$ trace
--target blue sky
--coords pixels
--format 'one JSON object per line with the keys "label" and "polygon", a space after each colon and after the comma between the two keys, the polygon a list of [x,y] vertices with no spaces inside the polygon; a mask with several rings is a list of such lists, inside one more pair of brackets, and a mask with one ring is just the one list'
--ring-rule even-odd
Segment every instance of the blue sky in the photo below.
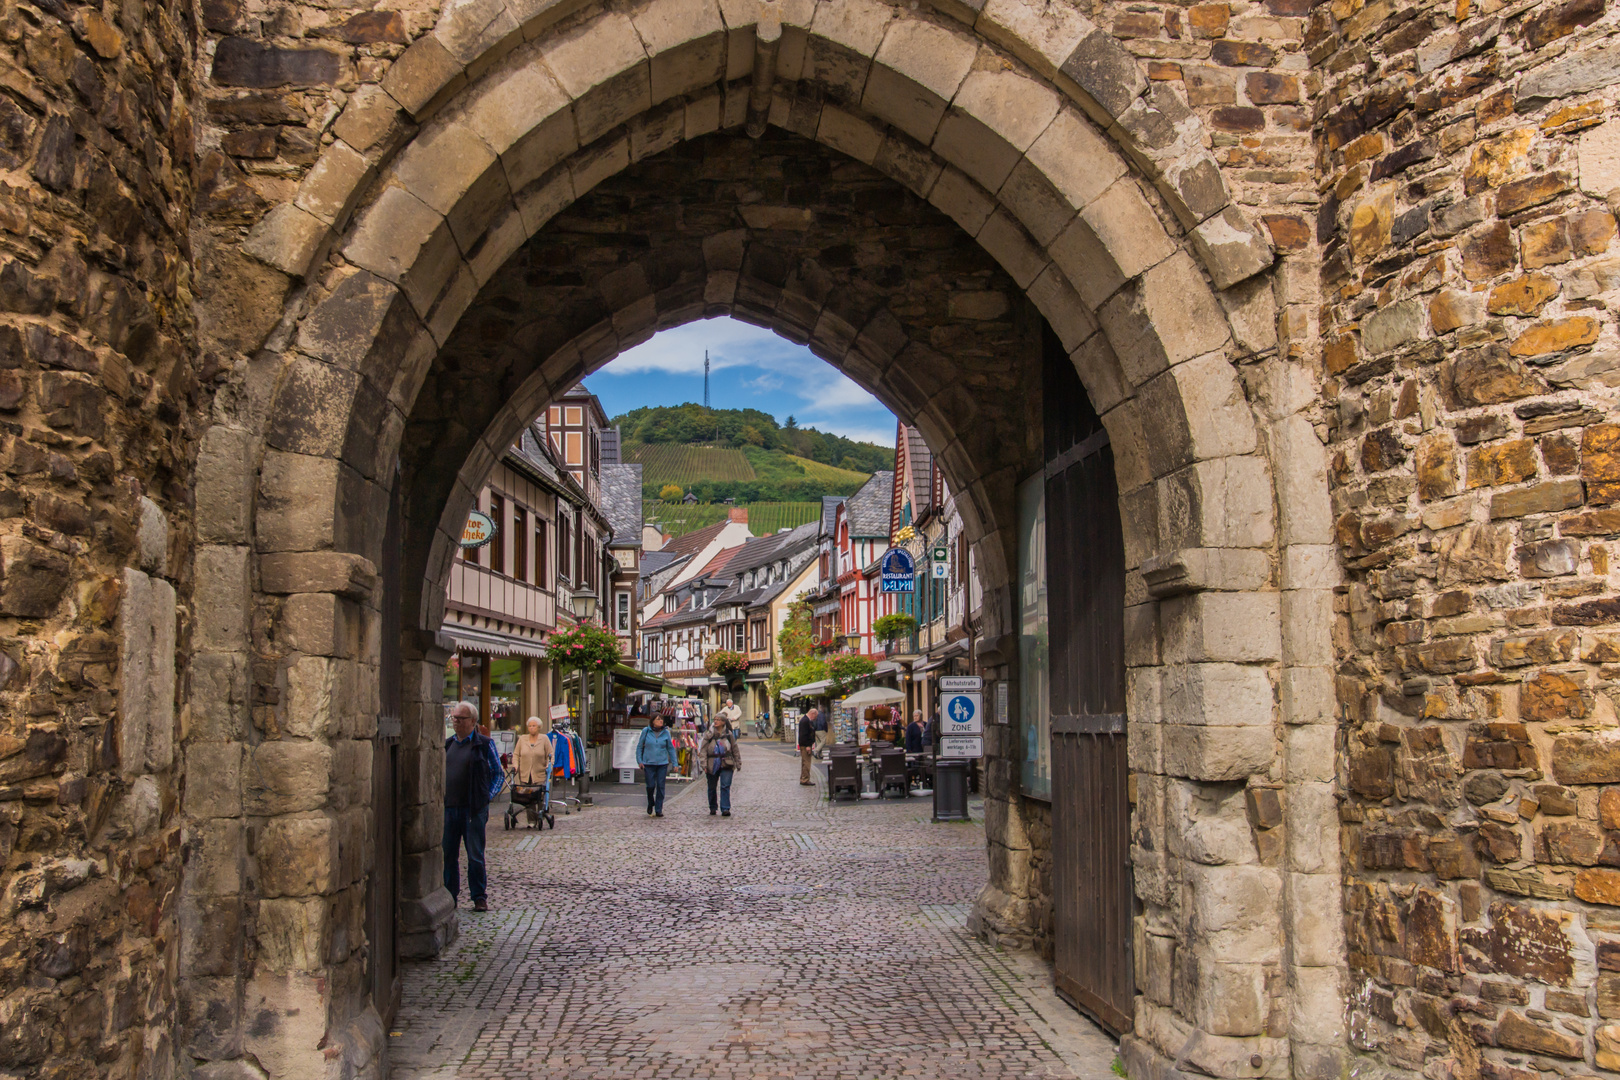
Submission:
{"label": "blue sky", "polygon": [[886,446],[893,445],[896,418],[867,392],[805,348],[758,327],[727,318],[695,321],[659,334],[623,354],[585,381],[588,388],[599,397],[610,418],[640,406],[702,402],[704,350],[708,350],[711,362],[711,403],[716,408],[756,408],[783,422],[791,414],[804,426]]}

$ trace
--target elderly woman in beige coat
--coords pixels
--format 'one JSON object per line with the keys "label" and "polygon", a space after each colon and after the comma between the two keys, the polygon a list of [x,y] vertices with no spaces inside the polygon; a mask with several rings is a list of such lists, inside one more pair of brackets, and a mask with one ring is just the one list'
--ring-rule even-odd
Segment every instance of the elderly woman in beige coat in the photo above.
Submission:
{"label": "elderly woman in beige coat", "polygon": [[522,787],[541,788],[535,793],[530,823],[549,821],[554,829],[555,821],[549,811],[549,796],[553,759],[553,745],[549,736],[541,731],[542,723],[539,717],[530,717],[527,721],[527,731],[517,738],[512,754],[514,810],[509,812],[509,818],[515,820],[515,805],[528,805],[519,801],[526,794],[517,790]]}

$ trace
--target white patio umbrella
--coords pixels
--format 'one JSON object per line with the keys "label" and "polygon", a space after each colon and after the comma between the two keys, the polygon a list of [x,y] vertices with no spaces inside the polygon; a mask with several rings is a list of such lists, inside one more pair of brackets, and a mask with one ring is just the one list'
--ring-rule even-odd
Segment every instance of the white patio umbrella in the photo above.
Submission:
{"label": "white patio umbrella", "polygon": [[886,687],[868,687],[844,699],[842,704],[846,707],[862,707],[903,701],[905,696],[901,691]]}

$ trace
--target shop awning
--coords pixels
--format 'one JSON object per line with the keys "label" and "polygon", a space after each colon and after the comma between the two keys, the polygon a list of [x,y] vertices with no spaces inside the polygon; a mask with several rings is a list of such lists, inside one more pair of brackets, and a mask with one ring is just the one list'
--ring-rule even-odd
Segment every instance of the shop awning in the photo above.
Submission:
{"label": "shop awning", "polygon": [[454,640],[459,650],[499,658],[515,655],[543,659],[548,655],[544,644],[530,639],[520,639],[500,634],[476,630],[453,624],[442,624],[442,630]]}
{"label": "shop awning", "polygon": [[623,663],[615,663],[609,673],[616,682],[653,692],[663,692],[665,684],[662,678],[639,671]]}
{"label": "shop awning", "polygon": [[950,643],[928,656],[921,658],[913,664],[913,673],[921,673],[931,671],[943,666],[950,659],[956,656],[964,654],[968,651],[967,639],[963,639]]}
{"label": "shop awning", "polygon": [[788,698],[820,696],[830,685],[830,680],[822,680],[786,689],[782,693],[781,697]]}
{"label": "shop awning", "polygon": [[869,678],[879,678],[898,674],[901,670],[901,666],[898,662],[886,660],[875,665],[875,669]]}

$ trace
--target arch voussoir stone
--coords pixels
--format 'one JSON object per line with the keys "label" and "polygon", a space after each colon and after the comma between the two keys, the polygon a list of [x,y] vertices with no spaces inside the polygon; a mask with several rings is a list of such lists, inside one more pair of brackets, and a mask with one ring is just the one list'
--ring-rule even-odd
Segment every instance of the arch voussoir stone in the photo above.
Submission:
{"label": "arch voussoir stone", "polygon": [[[1146,775],[1137,823],[1162,843],[1178,784],[1236,784],[1273,768],[1272,698],[1236,724],[1218,706],[1222,687],[1272,687],[1284,650],[1225,655],[1203,628],[1222,620],[1277,629],[1284,611],[1269,576],[1278,526],[1272,466],[1231,361],[1253,335],[1235,333],[1224,291],[1264,270],[1272,251],[1228,197],[1196,119],[1172,90],[1149,86],[1129,53],[1081,17],[1043,15],[1026,0],[991,0],[981,11],[907,12],[873,0],[786,2],[767,137],[752,145],[727,135],[745,120],[758,8],[741,0],[653,0],[611,10],[474,0],[410,47],[342,129],[355,135],[323,159],[332,195],[308,197],[282,225],[297,252],[336,248],[347,262],[314,288],[280,378],[261,467],[256,542],[261,553],[377,553],[379,526],[333,525],[356,508],[376,522],[397,462],[407,502],[407,623],[429,639],[445,613],[441,586],[481,477],[546,400],[661,328],[725,313],[806,343],[923,430],[951,479],[987,590],[985,646],[993,652],[1014,629],[1016,486],[1029,477],[1039,442],[1040,312],[1077,369],[1115,447],[1132,605],[1131,762]],[[1285,1039],[1214,1036],[1211,1001],[1255,974],[1214,949],[1178,1008],[1144,1007],[1131,1061],[1148,1076],[1146,1046],[1168,1059],[1182,1043],[1217,1076],[1249,1075],[1248,1053],[1288,1052]],[[853,197],[835,205],[783,173],[770,174],[765,198],[738,199],[736,189],[787,134],[798,161],[836,164],[837,183],[872,185],[898,220],[925,240],[959,228],[975,240],[948,271],[930,266],[925,242],[882,234],[884,264],[867,268],[828,235],[847,216],[875,235],[888,226]],[[417,732],[410,920],[427,948],[447,932],[434,878],[432,741]],[[1222,888],[1255,885],[1212,875],[1177,881],[1178,861],[1159,851],[1141,853],[1144,925],[1208,917]],[[654,220],[646,195],[702,186],[702,225]],[[901,305],[891,301],[897,252],[935,274]],[[706,148],[724,145],[748,166],[704,172]],[[1207,569],[1183,598],[1163,585],[1184,565]],[[621,199],[613,237],[591,229],[612,198]],[[1279,887],[1266,897],[1281,939],[1285,926]],[[415,136],[367,138],[368,126]],[[298,409],[298,401],[323,395],[327,407]]]}

